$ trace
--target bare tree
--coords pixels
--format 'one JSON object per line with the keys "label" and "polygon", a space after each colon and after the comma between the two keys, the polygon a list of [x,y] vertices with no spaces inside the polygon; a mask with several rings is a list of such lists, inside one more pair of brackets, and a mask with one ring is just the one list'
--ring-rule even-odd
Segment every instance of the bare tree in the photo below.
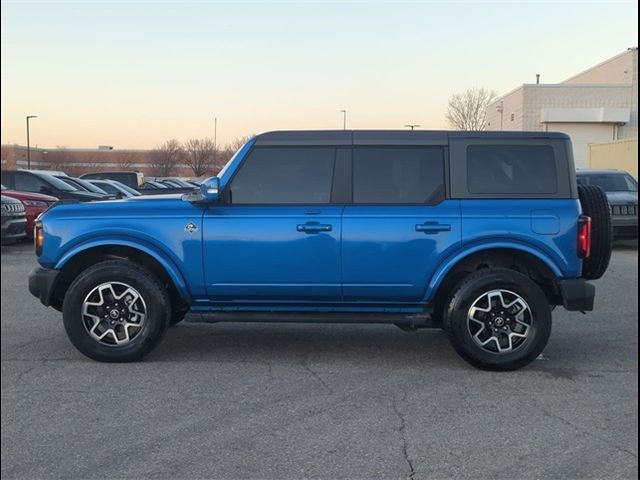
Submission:
{"label": "bare tree", "polygon": [[175,139],[171,139],[153,149],[151,153],[151,158],[150,165],[155,172],[159,173],[160,176],[171,176],[173,172],[184,157],[184,150],[181,144]]}
{"label": "bare tree", "polygon": [[454,94],[449,100],[446,117],[450,125],[457,130],[468,130],[473,131],[484,130],[486,127],[486,110],[489,104],[495,99],[496,95],[495,91],[482,88],[473,88],[461,93]]}
{"label": "bare tree", "polygon": [[243,136],[237,138],[233,140],[229,143],[221,150],[217,151],[216,172],[226,164],[231,158],[252,136]]}
{"label": "bare tree", "polygon": [[194,176],[199,177],[205,175],[206,172],[212,170],[214,158],[216,157],[216,146],[212,139],[208,138],[202,139],[191,139],[184,144],[185,156],[185,163],[192,169]]}
{"label": "bare tree", "polygon": [[57,146],[56,150],[52,150],[48,151],[44,157],[48,161],[48,170],[59,171],[66,171],[70,167],[72,162],[69,159],[69,155],[66,147],[62,146]]}
{"label": "bare tree", "polygon": [[121,152],[116,152],[117,163],[120,169],[125,170],[130,170],[135,162],[135,153],[128,151],[123,151]]}

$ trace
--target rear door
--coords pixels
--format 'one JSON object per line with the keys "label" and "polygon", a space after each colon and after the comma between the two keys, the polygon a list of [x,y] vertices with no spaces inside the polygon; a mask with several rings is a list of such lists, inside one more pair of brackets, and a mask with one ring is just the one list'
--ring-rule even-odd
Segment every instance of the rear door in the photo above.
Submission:
{"label": "rear door", "polygon": [[446,199],[445,162],[446,147],[442,145],[369,146],[356,144],[353,151],[352,186],[353,204],[346,207],[343,216],[343,292],[345,301],[397,303],[421,301],[431,276],[444,255],[461,243],[460,201]]}
{"label": "rear door", "polygon": [[285,146],[272,147],[253,147],[223,192],[224,203],[209,207],[205,213],[203,238],[205,278],[209,297],[216,302],[263,303],[276,303],[280,306],[305,301],[339,301],[341,296],[341,276],[340,253],[342,205],[333,203],[334,171],[339,150],[332,146],[289,147]]}

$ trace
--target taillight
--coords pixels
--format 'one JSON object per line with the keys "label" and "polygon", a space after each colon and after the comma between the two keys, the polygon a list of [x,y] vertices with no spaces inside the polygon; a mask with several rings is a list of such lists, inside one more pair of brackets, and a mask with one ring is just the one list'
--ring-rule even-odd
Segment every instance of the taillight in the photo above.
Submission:
{"label": "taillight", "polygon": [[592,220],[589,216],[581,215],[578,220],[578,254],[579,258],[589,258],[591,251],[591,224]]}

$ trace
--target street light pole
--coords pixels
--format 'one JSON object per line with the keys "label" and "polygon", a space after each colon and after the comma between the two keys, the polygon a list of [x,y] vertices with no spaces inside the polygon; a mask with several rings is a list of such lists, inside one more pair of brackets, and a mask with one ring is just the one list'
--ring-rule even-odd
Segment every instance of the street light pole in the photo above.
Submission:
{"label": "street light pole", "polygon": [[422,125],[416,124],[407,124],[404,126],[410,128],[411,132],[412,131],[417,127],[419,127]]}
{"label": "street light pole", "polygon": [[30,170],[30,135],[29,120],[32,118],[37,118],[37,116],[35,115],[30,115],[26,116],[26,127],[27,149],[27,169]]}
{"label": "street light pole", "polygon": [[343,114],[343,130],[346,130],[346,115],[347,111],[343,109],[339,111]]}

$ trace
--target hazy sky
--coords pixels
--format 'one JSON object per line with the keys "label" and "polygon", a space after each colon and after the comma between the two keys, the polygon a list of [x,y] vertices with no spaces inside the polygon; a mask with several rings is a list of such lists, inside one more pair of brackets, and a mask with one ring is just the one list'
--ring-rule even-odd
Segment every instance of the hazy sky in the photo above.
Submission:
{"label": "hazy sky", "polygon": [[419,123],[424,128],[446,128],[445,107],[450,94],[478,85],[504,93],[523,83],[532,83],[539,72],[542,82],[555,83],[637,44],[637,2],[583,2],[299,2],[58,2],[2,1],[1,142],[25,144],[25,114],[39,115],[31,123],[31,142],[40,146],[94,147],[105,143],[120,148],[148,148],[172,137],[182,140],[213,135],[213,117],[218,116],[218,142],[224,143],[238,136],[274,129],[342,128],[342,109],[348,109],[348,128],[402,128],[405,123]]}

